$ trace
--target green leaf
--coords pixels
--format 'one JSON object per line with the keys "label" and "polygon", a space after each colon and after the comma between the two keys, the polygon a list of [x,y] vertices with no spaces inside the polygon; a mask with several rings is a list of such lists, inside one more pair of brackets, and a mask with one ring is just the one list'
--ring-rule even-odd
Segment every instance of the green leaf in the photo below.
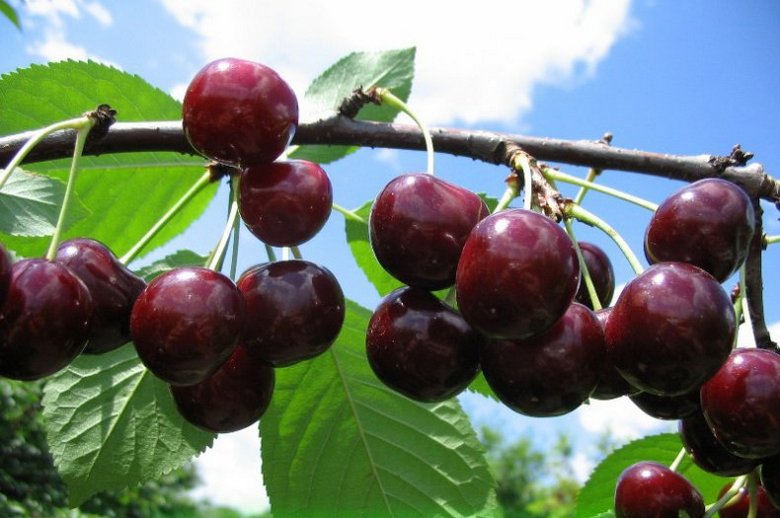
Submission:
{"label": "green leaf", "polygon": [[483,450],[468,420],[455,399],[436,404],[417,403],[390,390],[375,377],[366,360],[364,340],[370,311],[348,301],[346,320],[341,334],[330,350],[314,360],[278,370],[274,395],[268,411],[261,420],[263,473],[274,516],[406,516],[493,515],[496,510],[494,484],[486,463]]}
{"label": "green leaf", "polygon": [[5,0],[0,0],[0,12],[17,27],[17,29],[21,30],[21,25],[16,10]]}
{"label": "green leaf", "polygon": [[[374,86],[380,86],[390,90],[403,101],[407,101],[411,90],[414,71],[415,48],[402,49],[377,52],[358,52],[352,53],[341,59],[316,78],[308,88],[302,100],[302,120],[311,122],[336,115],[340,103],[356,89],[361,87],[366,90]],[[309,160],[320,163],[332,162],[355,151],[358,147],[313,145],[296,147],[291,153],[289,157]],[[386,106],[368,105],[361,110],[356,119],[386,122],[393,121],[400,110]]]}
{"label": "green leaf", "polygon": [[121,488],[151,479],[155,479],[182,465],[213,442],[214,435],[200,430],[187,423],[179,416],[167,385],[152,375],[140,362],[131,344],[102,355],[82,355],[67,368],[49,379],[44,390],[43,411],[48,442],[56,465],[68,487],[70,506],[77,506],[91,495],[103,490]]}
{"label": "green leaf", "polygon": [[[58,180],[21,170],[17,168],[10,177],[0,193],[0,232],[22,237],[40,237],[53,235],[57,222],[65,190],[65,184]],[[88,216],[90,212],[75,195],[66,220],[65,229],[70,228],[74,223]]]}
{"label": "green leaf", "polygon": [[[624,469],[638,462],[645,461],[654,461],[667,466],[671,465],[682,448],[682,443],[677,433],[666,433],[647,437],[634,441],[616,450],[602,461],[595,469],[577,497],[576,518],[589,518],[612,509],[614,504],[614,493],[618,477]],[[713,475],[700,469],[687,456],[681,463],[677,472],[686,477],[702,494],[706,503],[711,503],[717,500],[718,493],[729,479]]]}
{"label": "green leaf", "polygon": [[[83,158],[76,188],[79,198],[91,213],[91,217],[83,219],[68,229],[64,237],[87,236],[100,240],[121,257],[203,173],[204,159],[173,153],[126,153]],[[165,93],[153,87],[137,76],[92,62],[65,61],[42,66],[34,65],[0,77],[0,134],[10,134],[39,128],[54,122],[71,118],[106,102],[117,110],[119,121],[180,119],[181,105]],[[162,245],[180,233],[201,215],[216,192],[217,184],[210,184],[170,221],[144,250],[142,255]],[[25,239],[1,234],[0,240],[9,248],[24,256],[41,255],[49,244],[47,239]],[[70,160],[56,161],[27,165],[29,169],[63,181],[67,176]]]}
{"label": "green leaf", "polygon": [[180,250],[137,270],[135,273],[146,280],[148,282],[159,275],[177,267],[188,266],[202,266],[206,263],[207,258],[189,250]]}

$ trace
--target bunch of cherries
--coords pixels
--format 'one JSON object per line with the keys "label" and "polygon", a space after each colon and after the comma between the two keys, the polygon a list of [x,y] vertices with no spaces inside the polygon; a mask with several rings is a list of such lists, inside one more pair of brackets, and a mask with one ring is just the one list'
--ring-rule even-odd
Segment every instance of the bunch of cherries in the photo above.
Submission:
{"label": "bunch of cherries", "polygon": [[[263,263],[244,271],[236,282],[217,271],[204,267],[177,267],[153,279],[148,285],[122,264],[107,247],[93,239],[80,238],[62,242],[54,260],[26,259],[12,264],[6,252],[0,248],[0,375],[19,380],[39,379],[60,370],[81,353],[105,353],[132,341],[140,359],[155,376],[168,383],[179,412],[190,422],[212,432],[231,432],[245,427],[259,420],[271,401],[275,377],[274,368],[292,365],[325,352],[338,336],[346,313],[343,293],[334,275],[322,266],[300,259]],[[332,202],[331,182],[319,165],[304,161],[277,161],[298,127],[298,103],[288,84],[271,68],[249,61],[229,58],[212,62],[199,71],[190,83],[183,104],[183,125],[186,137],[197,152],[229,168],[239,177],[238,208],[242,219],[252,233],[269,246],[296,247],[316,235],[329,218]]]}

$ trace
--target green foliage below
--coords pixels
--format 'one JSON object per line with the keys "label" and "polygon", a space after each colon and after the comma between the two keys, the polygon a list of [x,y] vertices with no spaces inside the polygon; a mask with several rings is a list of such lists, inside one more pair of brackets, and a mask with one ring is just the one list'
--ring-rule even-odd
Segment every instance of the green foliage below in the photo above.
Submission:
{"label": "green foliage below", "polygon": [[388,516],[491,515],[497,510],[493,485],[481,447],[465,415],[455,399],[434,405],[417,403],[390,390],[373,375],[365,357],[364,338],[370,311],[348,301],[346,321],[341,334],[330,350],[314,360],[278,370],[274,395],[270,408],[261,421],[263,473],[274,516]]}
{"label": "green foliage below", "polygon": [[190,266],[202,266],[206,263],[207,258],[189,250],[180,250],[137,270],[135,273],[143,278],[148,282],[159,275],[177,267]]}

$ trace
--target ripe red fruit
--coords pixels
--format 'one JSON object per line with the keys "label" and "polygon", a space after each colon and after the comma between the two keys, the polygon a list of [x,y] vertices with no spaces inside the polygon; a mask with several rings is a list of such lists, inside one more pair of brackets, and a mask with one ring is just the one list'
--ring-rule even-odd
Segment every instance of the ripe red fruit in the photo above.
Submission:
{"label": "ripe red fruit", "polygon": [[746,258],[749,243],[755,230],[755,215],[753,206],[747,194],[735,184],[721,179],[709,178],[692,183],[673,194],[662,203],[651,219],[645,235],[645,253],[649,262],[678,261],[696,265],[713,275],[719,282],[723,282],[736,272]]}
{"label": "ripe red fruit", "polygon": [[12,268],[12,277],[9,291],[4,304],[0,308],[0,375],[19,380],[33,380],[42,378],[61,370],[80,354],[86,345],[89,333],[93,308],[92,298],[86,286],[65,266],[42,259],[27,259],[15,263]]}
{"label": "ripe red fruit", "polygon": [[699,518],[704,515],[705,509],[702,494],[684,477],[664,466],[653,462],[639,462],[625,469],[620,475],[615,492],[614,506],[616,518],[650,518],[687,516],[691,518]]}
{"label": "ripe red fruit", "polygon": [[184,134],[194,149],[210,159],[230,165],[244,167],[273,161],[283,152],[295,133],[298,122],[298,105],[296,96],[286,82],[273,70],[261,64],[236,58],[224,58],[209,63],[198,72],[190,82],[183,101],[182,111]]}
{"label": "ripe red fruit", "polygon": [[466,321],[485,335],[499,339],[521,340],[547,329],[562,316],[574,298],[579,282],[579,265],[573,243],[566,233],[552,220],[538,213],[522,209],[509,209],[491,215],[478,223],[467,239],[457,269],[456,285],[458,306]]}
{"label": "ripe red fruit", "polygon": [[715,436],[726,449],[739,456],[755,459],[765,458],[780,454],[780,373],[780,355],[772,351],[760,349],[735,349],[714,376],[705,383],[701,390],[701,401],[704,414]]}
{"label": "ripe red fruit", "polygon": [[114,254],[103,244],[92,239],[78,238],[62,242],[58,248],[55,261],[68,267],[87,286],[93,301],[94,307],[91,330],[85,353],[102,353],[115,349],[131,340],[130,331],[130,315],[134,302],[146,285],[145,281],[137,276],[119,262]]}
{"label": "ripe red fruit", "polygon": [[369,236],[375,256],[384,269],[401,281],[411,286],[429,290],[445,289],[454,283],[457,265],[465,242],[471,229],[490,212],[483,200],[474,193],[428,174],[419,173],[399,176],[387,184],[374,201],[369,220]]}
{"label": "ripe red fruit", "polygon": [[382,300],[371,317],[366,336],[366,350],[369,363],[376,376],[389,387],[415,400],[427,402],[442,401],[458,394],[469,385],[479,372],[479,349],[484,340],[481,335],[472,329],[459,314],[429,292],[420,289],[404,287],[396,290]]}
{"label": "ripe red fruit", "polygon": [[657,419],[670,420],[675,420],[685,418],[694,414],[700,411],[699,390],[697,389],[689,393],[675,396],[660,396],[643,392],[636,394],[630,395],[629,398],[634,404],[646,414]]}
{"label": "ripe red fruit", "polygon": [[676,396],[694,391],[717,371],[731,351],[736,331],[736,316],[729,296],[712,276],[698,267],[684,263],[660,263],[651,267],[628,283],[616,302],[606,323],[605,333],[607,345],[614,357],[617,369],[633,385],[646,392],[661,396]]}
{"label": "ripe red fruit", "polygon": [[258,421],[270,404],[275,380],[275,372],[269,364],[251,356],[243,345],[239,345],[230,357],[219,369],[206,379],[194,385],[184,386],[169,386],[178,410],[185,419],[192,424],[210,432],[225,433],[236,431],[246,427]]}
{"label": "ripe red fruit", "polygon": [[0,307],[1,307],[8,292],[11,281],[12,273],[11,275],[12,266],[12,262],[4,247],[0,244]]}
{"label": "ripe red fruit", "polygon": [[496,396],[511,409],[525,415],[540,417],[561,415],[572,411],[588,398],[597,384],[601,369],[605,347],[602,327],[591,310],[574,302],[562,317],[553,326],[543,333],[519,341],[501,340],[489,341],[482,350],[481,361],[484,376]]}
{"label": "ripe red fruit", "polygon": [[[748,518],[750,503],[749,491],[747,487],[742,487],[730,502],[734,502],[719,510],[718,514],[720,518]],[[780,510],[773,506],[765,490],[761,485],[756,485],[756,500],[757,504],[755,518],[780,518]],[[723,497],[733,484],[731,483],[726,483],[719,492],[719,498]]]}
{"label": "ripe red fruit", "polygon": [[138,356],[150,371],[162,380],[175,385],[190,385],[203,381],[218,369],[234,351],[243,329],[245,318],[245,305],[240,292],[229,278],[213,270],[199,267],[181,267],[169,271],[155,278],[138,297],[131,313],[131,332]]}
{"label": "ripe red fruit", "polygon": [[331,183],[325,171],[318,165],[307,161],[297,160],[257,165],[244,169],[241,174],[238,200],[241,218],[252,233],[263,242],[273,246],[298,246],[315,236],[325,224],[330,214],[333,200]]}
{"label": "ripe red fruit", "polygon": [[246,302],[247,322],[242,341],[250,353],[276,367],[288,366],[318,356],[327,350],[336,339],[341,329],[345,316],[345,303],[342,290],[334,275],[324,267],[304,260],[291,260],[264,264],[253,267],[243,273],[236,283]]}
{"label": "ripe red fruit", "polygon": [[759,461],[736,456],[726,450],[714,436],[703,414],[699,411],[692,415],[681,420],[678,425],[678,431],[683,444],[695,464],[705,471],[724,477],[737,476],[749,473],[758,465]]}
{"label": "ripe red fruit", "polygon": [[[608,306],[611,302],[614,293],[615,285],[614,271],[610,260],[606,253],[599,247],[591,243],[579,241],[579,245],[584,259],[595,288],[598,299],[602,307]],[[584,275],[582,274],[578,290],[575,297],[575,301],[593,309],[593,305],[585,281]]]}
{"label": "ripe red fruit", "polygon": [[[611,350],[605,348],[605,352],[601,368],[598,382],[590,397],[594,399],[605,400],[614,399],[626,395],[639,394],[640,390],[630,385],[616,369],[614,359]],[[609,307],[594,312],[604,329],[607,320],[613,308]]]}

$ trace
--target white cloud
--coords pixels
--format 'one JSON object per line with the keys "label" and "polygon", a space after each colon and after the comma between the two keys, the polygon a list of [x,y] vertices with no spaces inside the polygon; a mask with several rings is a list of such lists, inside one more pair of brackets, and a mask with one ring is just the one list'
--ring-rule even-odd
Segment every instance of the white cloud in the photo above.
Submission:
{"label": "white cloud", "polygon": [[596,434],[600,434],[609,430],[614,438],[621,442],[637,438],[652,433],[659,433],[665,431],[674,431],[673,423],[652,418],[640,410],[626,397],[623,397],[607,401],[597,400],[591,400],[589,404],[583,405],[574,412],[578,420],[585,431]]}
{"label": "white cloud", "polygon": [[188,83],[177,83],[170,89],[169,94],[174,98],[180,101],[183,101],[188,85]]}
{"label": "white cloud", "polygon": [[532,107],[532,89],[539,84],[564,85],[592,72],[617,40],[633,26],[629,16],[629,0],[561,0],[546,2],[510,2],[499,0],[483,0],[477,9],[447,6],[444,13],[441,3],[398,0],[391,6],[370,13],[358,1],[292,3],[245,0],[214,2],[207,0],[162,0],[163,4],[180,23],[197,33],[204,62],[227,56],[237,56],[262,62],[274,68],[288,80],[297,92],[302,92],[314,76],[341,56],[355,50],[374,50],[417,46],[416,74],[412,101],[414,109],[429,123],[502,121],[513,123]]}
{"label": "white cloud", "polygon": [[269,509],[269,502],[263,482],[260,457],[260,442],[257,426],[251,426],[233,433],[219,435],[212,447],[196,459],[195,464],[202,483],[191,494],[195,499],[205,498],[217,505],[229,506],[247,513],[256,513]]}

